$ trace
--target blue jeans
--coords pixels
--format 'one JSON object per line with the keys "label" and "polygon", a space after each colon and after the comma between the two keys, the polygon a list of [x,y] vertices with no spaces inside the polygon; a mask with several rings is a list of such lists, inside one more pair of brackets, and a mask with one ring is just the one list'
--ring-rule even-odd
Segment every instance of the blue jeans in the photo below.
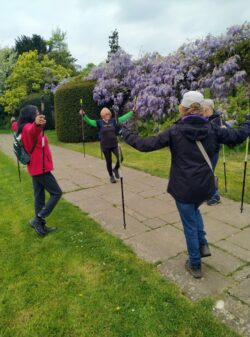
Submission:
{"label": "blue jeans", "polygon": [[175,199],[177,208],[179,212],[183,226],[189,257],[189,261],[192,266],[200,266],[201,262],[200,247],[205,244],[207,244],[207,240],[206,240],[203,221],[199,209],[200,204],[188,203],[182,203],[176,200]]}
{"label": "blue jeans", "polygon": [[[215,152],[213,156],[211,162],[214,172],[219,158],[219,152]],[[215,197],[219,197],[219,193],[218,188],[215,187],[214,192],[212,198]]]}

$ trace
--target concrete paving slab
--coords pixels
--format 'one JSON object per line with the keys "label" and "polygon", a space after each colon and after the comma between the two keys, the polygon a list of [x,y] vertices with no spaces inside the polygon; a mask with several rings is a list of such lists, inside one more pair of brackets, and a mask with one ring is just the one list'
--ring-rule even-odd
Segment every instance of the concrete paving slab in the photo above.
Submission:
{"label": "concrete paving slab", "polygon": [[143,233],[125,241],[129,245],[134,249],[137,254],[142,258],[153,263],[166,260],[186,250],[185,240],[182,232],[170,225],[168,225],[163,227]]}
{"label": "concrete paving slab", "polygon": [[[234,272],[233,278],[238,282],[242,282],[243,280],[250,279],[250,265],[245,265],[242,269],[238,270],[235,274]],[[249,291],[250,293],[250,288]]]}
{"label": "concrete paving slab", "polygon": [[229,275],[231,274],[239,268],[244,266],[245,262],[229,254],[228,253],[214,247],[210,247],[212,255],[212,256],[203,259],[204,263],[215,269],[219,272],[224,275]]}
{"label": "concrete paving slab", "polygon": [[205,230],[207,234],[207,238],[209,242],[214,243],[223,239],[225,239],[229,237],[234,234],[239,232],[239,229],[223,222],[210,216],[210,215],[207,214],[203,216]]}
{"label": "concrete paving slab", "polygon": [[229,205],[225,206],[222,204],[218,204],[220,205],[216,205],[216,208],[212,208],[209,212],[209,216],[216,219],[220,220],[220,221],[230,225],[237,228],[243,228],[250,225],[250,213],[249,209],[247,209],[242,213],[240,213],[240,209],[237,204],[235,206]]}
{"label": "concrete paving slab", "polygon": [[247,229],[244,229],[240,232],[234,235],[229,238],[228,237],[228,242],[229,241],[249,251],[250,251],[250,228],[245,228]]}
{"label": "concrete paving slab", "polygon": [[73,184],[70,180],[66,179],[57,179],[58,182],[61,188],[64,193],[74,191],[82,187],[79,186],[81,185],[78,185],[74,183]]}
{"label": "concrete paving slab", "polygon": [[185,263],[187,258],[187,254],[181,254],[169,260],[159,266],[160,273],[178,285],[181,289],[190,299],[194,300],[198,300],[207,297],[212,296],[216,296],[224,292],[233,282],[232,278],[223,276],[218,272],[212,269],[205,265],[202,266],[204,277],[200,279],[194,279],[185,268]]}
{"label": "concrete paving slab", "polygon": [[154,218],[150,219],[147,219],[143,221],[144,224],[151,229],[154,229],[162,227],[166,225],[167,225],[166,221],[164,221],[158,218]]}
{"label": "concrete paving slab", "polygon": [[127,226],[126,230],[124,229],[123,224],[123,212],[119,209],[113,209],[111,213],[108,209],[104,210],[100,210],[94,214],[92,212],[91,217],[99,223],[103,225],[106,230],[124,240],[136,236],[134,235],[139,235],[147,231],[149,229],[144,224],[140,222],[136,219],[127,214],[125,219]]}
{"label": "concrete paving slab", "polygon": [[243,280],[239,285],[238,285],[229,290],[229,294],[237,298],[241,301],[249,306],[250,306],[250,278]]}
{"label": "concrete paving slab", "polygon": [[221,309],[214,308],[214,312],[217,317],[227,325],[234,329],[235,330],[239,333],[246,337],[250,337],[250,324],[249,320],[250,314],[250,308],[249,306],[242,303],[233,297],[225,293],[223,297],[219,297],[220,300],[224,302],[224,307]]}
{"label": "concrete paving slab", "polygon": [[169,206],[168,204],[169,211],[165,213],[159,214],[158,217],[164,221],[165,221],[169,224],[174,224],[174,226],[182,230],[183,228],[178,211],[173,207],[169,208]]}
{"label": "concrete paving slab", "polygon": [[215,246],[221,248],[221,249],[226,251],[230,254],[241,259],[242,260],[246,262],[250,262],[250,251],[243,248],[227,240],[223,240],[215,243]]}

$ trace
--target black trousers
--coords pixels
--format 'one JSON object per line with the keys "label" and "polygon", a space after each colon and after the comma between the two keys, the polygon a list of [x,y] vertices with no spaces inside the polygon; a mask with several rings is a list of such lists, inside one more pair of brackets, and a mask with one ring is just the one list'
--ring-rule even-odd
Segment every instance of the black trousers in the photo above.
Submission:
{"label": "black trousers", "polygon": [[108,171],[110,178],[113,174],[112,167],[112,152],[115,155],[116,159],[115,169],[119,169],[120,165],[119,158],[118,146],[115,147],[103,149],[103,153],[106,161],[107,172]]}
{"label": "black trousers", "polygon": [[[34,205],[36,217],[38,215],[43,218],[47,217],[52,211],[61,197],[62,196],[62,192],[54,176],[49,172],[44,174],[40,175],[33,176],[32,178],[34,193]],[[46,204],[45,202],[45,191],[47,191],[50,195],[49,199],[48,200]]]}

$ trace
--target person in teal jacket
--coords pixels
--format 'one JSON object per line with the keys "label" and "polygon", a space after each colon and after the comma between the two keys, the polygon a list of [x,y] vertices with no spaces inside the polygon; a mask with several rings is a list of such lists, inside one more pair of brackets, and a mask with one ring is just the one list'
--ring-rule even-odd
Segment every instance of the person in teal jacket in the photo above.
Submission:
{"label": "person in teal jacket", "polygon": [[[101,148],[105,158],[107,170],[110,178],[110,183],[117,183],[115,178],[120,179],[119,172],[120,163],[119,158],[118,145],[117,136],[120,128],[119,124],[124,122],[133,116],[133,112],[131,111],[118,118],[118,121],[116,122],[115,118],[112,117],[112,113],[108,108],[104,107],[100,113],[101,119],[97,120],[90,119],[83,110],[80,110],[80,114],[82,115],[84,121],[91,126],[98,128],[99,138],[100,138]],[[116,158],[116,163],[113,169],[112,167],[112,152]]]}

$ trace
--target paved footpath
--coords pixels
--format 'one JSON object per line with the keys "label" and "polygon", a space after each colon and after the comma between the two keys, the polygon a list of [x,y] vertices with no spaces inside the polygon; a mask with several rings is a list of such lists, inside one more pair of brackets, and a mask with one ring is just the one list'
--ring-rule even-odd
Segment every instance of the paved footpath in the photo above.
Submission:
{"label": "paved footpath", "polygon": [[[178,285],[190,299],[197,300],[206,297],[212,297],[217,301],[222,300],[225,305],[221,308],[218,303],[213,312],[223,321],[245,336],[250,337],[250,205],[245,205],[243,214],[240,213],[240,204],[224,198],[221,204],[214,206],[202,206],[201,208],[212,253],[211,257],[203,259],[204,278],[198,280],[193,278],[184,268],[186,257],[186,247],[180,219],[173,200],[166,192],[166,179],[159,178],[133,169],[123,167],[127,230],[123,230],[120,183],[112,184],[108,180],[104,161],[87,155],[85,159],[81,153],[54,146],[51,146],[56,169],[55,175],[64,193],[64,199],[77,206],[100,224],[108,231],[121,239],[135,251],[138,256],[145,260],[156,264],[161,274]],[[13,157],[12,150],[12,139],[10,135],[0,135],[0,150]]]}

